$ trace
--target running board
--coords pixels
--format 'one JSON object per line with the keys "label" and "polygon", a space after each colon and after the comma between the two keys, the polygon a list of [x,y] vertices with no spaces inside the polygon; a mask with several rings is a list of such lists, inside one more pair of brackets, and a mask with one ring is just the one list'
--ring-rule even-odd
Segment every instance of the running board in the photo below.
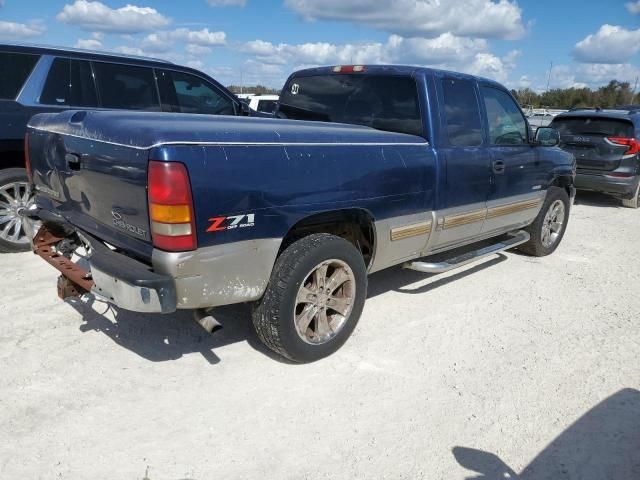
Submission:
{"label": "running board", "polygon": [[454,269],[479,260],[493,254],[515,247],[524,243],[530,239],[530,234],[522,230],[512,234],[506,239],[489,246],[467,252],[440,262],[430,262],[418,261],[408,262],[403,265],[405,268],[425,273],[442,273]]}

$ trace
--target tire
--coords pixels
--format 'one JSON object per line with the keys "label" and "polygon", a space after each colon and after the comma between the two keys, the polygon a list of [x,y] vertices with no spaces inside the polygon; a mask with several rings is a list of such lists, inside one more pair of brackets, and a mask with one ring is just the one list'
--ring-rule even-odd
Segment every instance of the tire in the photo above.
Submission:
{"label": "tire", "polygon": [[26,169],[22,168],[10,168],[8,169],[0,170],[0,252],[8,253],[29,251],[31,248],[31,244],[24,228],[22,219],[18,213],[20,209],[27,208],[32,200],[30,198],[28,179]]}
{"label": "tire", "polygon": [[[539,257],[546,256],[554,252],[560,244],[565,233],[569,217],[570,209],[570,202],[568,194],[564,189],[556,187],[550,187],[547,192],[546,198],[540,211],[534,222],[524,229],[532,236],[529,241],[518,247],[519,250],[529,255]],[[554,215],[553,210],[557,208],[562,211],[562,218],[560,222],[554,221]],[[546,237],[546,233],[549,233],[549,237]],[[555,220],[559,220],[556,216]]]}
{"label": "tire", "polygon": [[638,209],[640,206],[640,181],[637,186],[633,197],[629,199],[622,199],[622,205],[625,207],[634,209]]}
{"label": "tire", "polygon": [[[312,362],[332,354],[342,346],[354,330],[362,311],[366,297],[367,281],[366,267],[362,255],[351,243],[337,236],[321,233],[304,237],[288,245],[276,261],[268,286],[262,299],[255,303],[252,313],[253,323],[258,336],[265,345],[278,354],[292,361],[301,363]],[[324,286],[324,292],[319,286]]]}

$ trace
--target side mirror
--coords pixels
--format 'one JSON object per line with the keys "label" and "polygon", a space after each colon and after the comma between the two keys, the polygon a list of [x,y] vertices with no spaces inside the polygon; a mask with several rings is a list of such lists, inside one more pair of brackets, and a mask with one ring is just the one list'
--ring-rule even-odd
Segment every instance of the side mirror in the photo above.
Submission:
{"label": "side mirror", "polygon": [[248,104],[241,100],[240,102],[239,100],[239,115],[244,116],[250,116],[251,114],[251,109]]}
{"label": "side mirror", "polygon": [[550,127],[539,127],[536,131],[534,141],[537,144],[543,146],[557,146],[560,142],[560,135],[558,131],[554,128]]}

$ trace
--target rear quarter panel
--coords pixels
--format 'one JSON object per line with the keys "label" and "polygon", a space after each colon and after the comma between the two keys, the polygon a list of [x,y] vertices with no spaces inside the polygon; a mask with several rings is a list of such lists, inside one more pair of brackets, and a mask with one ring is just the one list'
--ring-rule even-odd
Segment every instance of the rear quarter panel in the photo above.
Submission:
{"label": "rear quarter panel", "polygon": [[[152,150],[149,158],[182,162],[187,164],[193,191],[199,247],[263,238],[282,238],[295,223],[312,214],[347,208],[360,208],[367,211],[376,221],[433,210],[436,172],[435,155],[427,143],[412,145],[325,145],[215,146],[192,147],[184,146],[166,146]],[[213,218],[252,214],[255,221],[253,226],[209,232]]]}

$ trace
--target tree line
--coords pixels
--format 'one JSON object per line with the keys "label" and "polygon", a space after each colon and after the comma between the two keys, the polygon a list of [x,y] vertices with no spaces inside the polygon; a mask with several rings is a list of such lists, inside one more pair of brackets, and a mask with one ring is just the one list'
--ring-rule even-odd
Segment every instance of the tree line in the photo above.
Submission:
{"label": "tree line", "polygon": [[546,108],[569,109],[577,107],[593,107],[608,108],[616,106],[636,104],[640,103],[640,94],[636,93],[629,82],[620,82],[612,79],[608,84],[597,89],[581,88],[552,89],[542,93],[538,93],[529,88],[511,90],[513,94],[521,105],[530,105],[534,108]]}

